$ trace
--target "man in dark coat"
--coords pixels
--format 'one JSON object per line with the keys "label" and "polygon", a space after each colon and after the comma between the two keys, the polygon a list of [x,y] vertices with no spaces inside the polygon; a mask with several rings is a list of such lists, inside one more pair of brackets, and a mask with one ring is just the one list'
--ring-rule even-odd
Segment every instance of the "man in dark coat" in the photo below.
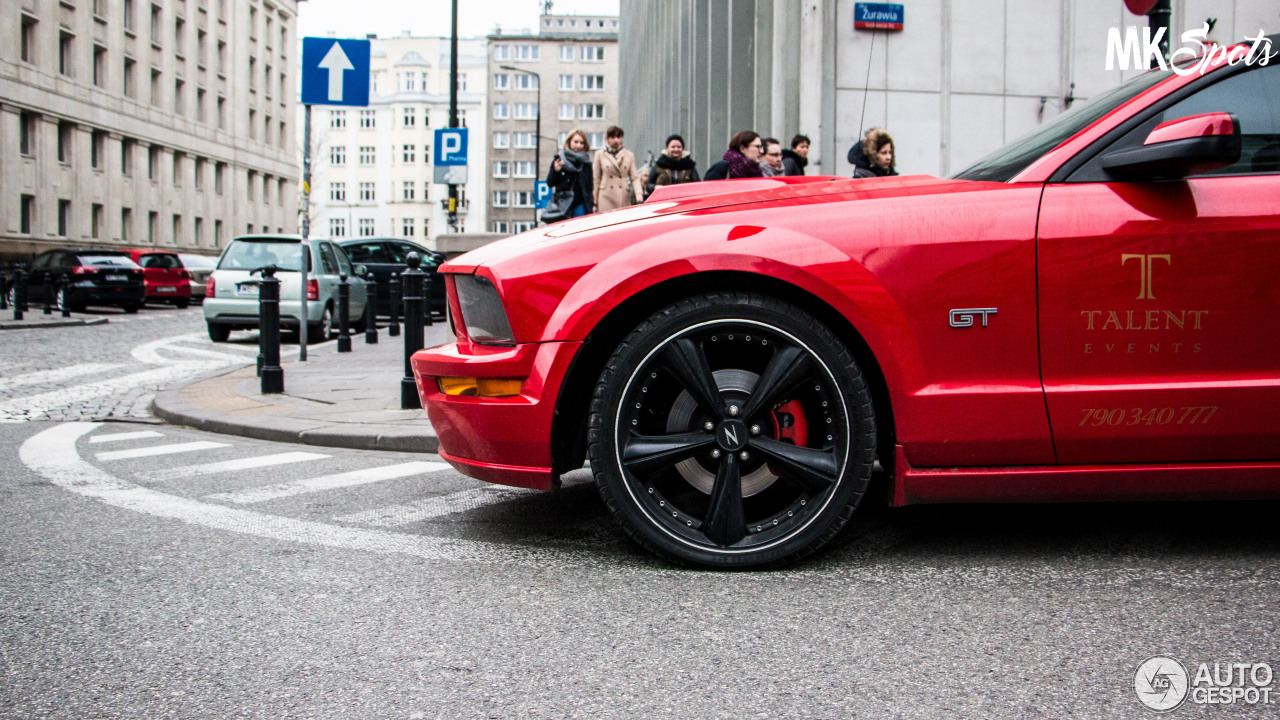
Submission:
{"label": "man in dark coat", "polygon": [[805,168],[808,163],[807,157],[811,143],[809,138],[802,134],[797,134],[791,141],[791,150],[782,150],[783,160],[783,174],[789,176],[801,176],[805,174]]}

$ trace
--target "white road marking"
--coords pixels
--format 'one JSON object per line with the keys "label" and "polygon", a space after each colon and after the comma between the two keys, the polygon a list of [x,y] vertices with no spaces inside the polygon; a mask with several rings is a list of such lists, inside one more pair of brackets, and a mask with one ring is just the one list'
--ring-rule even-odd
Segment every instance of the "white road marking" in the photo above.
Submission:
{"label": "white road marking", "polygon": [[318,522],[275,516],[244,509],[215,505],[150,490],[114,477],[82,459],[77,452],[76,443],[79,438],[99,427],[101,423],[64,423],[43,431],[25,441],[19,450],[19,457],[26,466],[56,486],[114,507],[216,529],[276,540],[383,554],[401,554],[432,560],[473,563],[534,565],[544,567],[595,565],[607,572],[613,569],[613,564],[603,565],[596,554],[583,551],[507,545],[460,539],[414,535],[359,528],[349,528]]}
{"label": "white road marking", "polygon": [[206,441],[191,442],[138,448],[127,450],[113,451],[97,453],[97,460],[107,461],[148,457],[200,451],[225,447],[229,447],[230,444]]}
{"label": "white road marking", "polygon": [[101,396],[148,386],[158,386],[186,378],[223,366],[221,363],[201,362],[188,363],[153,369],[96,382],[77,385],[64,389],[21,398],[14,398],[0,402],[0,423],[26,422],[26,414],[37,414]]}
{"label": "white road marking", "polygon": [[496,488],[469,489],[429,498],[410,503],[398,504],[336,517],[334,521],[382,527],[393,527],[411,524],[425,520],[473,510],[477,508],[535,494],[538,491]]}
{"label": "white road marking", "polygon": [[[167,480],[268,467],[329,458],[330,455],[306,452],[288,452],[276,454],[251,457],[206,464],[186,466],[147,473],[148,478],[156,480]],[[91,437],[89,442],[94,442],[95,438]]]}
{"label": "white road marking", "polygon": [[118,364],[80,364],[61,368],[34,372],[7,378],[0,378],[0,391],[28,385],[36,385],[57,382],[80,376],[104,372],[120,367]]}
{"label": "white road marking", "polygon": [[412,461],[396,465],[364,469],[343,473],[224,493],[210,494],[205,498],[240,504],[250,504],[302,494],[374,483],[448,469],[449,465],[437,462]]}
{"label": "white road marking", "polygon": [[93,444],[134,440],[159,437],[163,437],[162,433],[154,431],[138,431],[134,432],[127,432],[104,435],[95,435],[89,438],[89,443]]}
{"label": "white road marking", "polygon": [[[218,360],[230,363],[235,362],[246,362],[247,358],[227,352],[221,352],[203,349],[193,348],[176,344],[170,344],[164,348],[170,351]],[[252,352],[256,357],[257,351],[255,348]]]}

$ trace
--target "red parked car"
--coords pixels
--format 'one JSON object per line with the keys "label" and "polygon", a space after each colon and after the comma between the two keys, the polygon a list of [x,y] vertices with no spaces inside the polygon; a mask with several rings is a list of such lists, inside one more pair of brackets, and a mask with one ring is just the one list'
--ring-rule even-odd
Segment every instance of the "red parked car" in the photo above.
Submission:
{"label": "red parked car", "polygon": [[191,301],[191,273],[187,270],[176,252],[152,249],[133,249],[127,251],[135,262],[145,270],[146,302],[156,302],[171,303],[180,309],[187,308]]}
{"label": "red parked car", "polygon": [[1213,62],[1205,73],[1148,72],[1060,116],[953,177],[794,177],[695,183],[662,188],[641,206],[569,220],[480,248],[443,266],[456,342],[418,352],[411,362],[444,458],[470,477],[548,490],[588,457],[602,498],[629,534],[654,552],[686,564],[717,567],[774,566],[807,555],[831,539],[857,508],[877,462],[885,468],[891,503],[1280,497],[1280,63],[1241,62]]}

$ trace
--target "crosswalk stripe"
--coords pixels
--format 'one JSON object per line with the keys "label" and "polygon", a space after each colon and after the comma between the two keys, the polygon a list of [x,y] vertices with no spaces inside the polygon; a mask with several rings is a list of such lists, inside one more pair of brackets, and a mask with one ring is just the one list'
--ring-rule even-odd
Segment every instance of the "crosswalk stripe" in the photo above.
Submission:
{"label": "crosswalk stripe", "polygon": [[156,480],[165,480],[247,470],[330,458],[330,455],[306,452],[287,452],[276,454],[251,457],[206,464],[186,466],[147,473],[147,477]]}
{"label": "crosswalk stripe", "polygon": [[367,484],[448,469],[449,465],[437,462],[414,461],[396,465],[366,469],[248,489],[234,492],[211,494],[206,498],[241,504],[250,504],[302,494]]}
{"label": "crosswalk stripe", "polygon": [[499,503],[518,497],[536,494],[536,491],[492,488],[476,488],[424,499],[410,503],[398,504],[336,517],[334,521],[380,527],[392,527],[405,525],[429,519],[468,511],[487,505]]}
{"label": "crosswalk stripe", "polygon": [[96,435],[90,436],[88,442],[92,444],[116,442],[159,437],[163,437],[162,433],[154,431],[136,431],[102,435]]}
{"label": "crosswalk stripe", "polygon": [[58,382],[76,377],[108,371],[121,366],[116,364],[107,364],[95,363],[93,364],[81,364],[55,369],[39,371],[6,378],[0,378],[0,391],[28,385],[35,385]]}
{"label": "crosswalk stripe", "polygon": [[206,441],[192,442],[155,446],[126,450],[97,453],[97,459],[104,461],[157,456],[198,451],[230,446],[228,444]]}

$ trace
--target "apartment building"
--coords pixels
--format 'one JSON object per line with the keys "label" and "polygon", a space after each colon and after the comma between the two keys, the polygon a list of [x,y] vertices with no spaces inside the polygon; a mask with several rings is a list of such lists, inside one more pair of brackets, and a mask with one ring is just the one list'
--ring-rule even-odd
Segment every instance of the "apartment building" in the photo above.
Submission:
{"label": "apartment building", "polygon": [[587,134],[592,152],[604,147],[605,130],[611,125],[627,126],[618,116],[618,18],[614,16],[575,16],[541,15],[537,32],[501,33],[488,36],[489,151],[489,231],[499,233],[520,233],[536,225],[535,182],[545,177],[553,157],[573,129],[580,128]]}
{"label": "apartment building", "polygon": [[298,165],[295,140],[297,49],[295,0],[10,0],[0,13],[0,262],[24,260],[46,248],[69,245],[102,247],[155,246],[214,254],[234,236],[246,232],[296,232]]}
{"label": "apartment building", "polygon": [[458,57],[459,126],[469,128],[469,181],[460,187],[456,231],[448,227],[447,186],[433,184],[433,136],[436,129],[449,127],[450,42],[448,37],[414,37],[407,33],[397,38],[371,38],[370,97],[369,107],[313,107],[312,116],[311,234],[336,238],[397,236],[431,245],[435,234],[485,227],[485,208],[471,199],[485,197],[486,175],[474,169],[485,167],[485,47],[483,39],[460,39]]}

